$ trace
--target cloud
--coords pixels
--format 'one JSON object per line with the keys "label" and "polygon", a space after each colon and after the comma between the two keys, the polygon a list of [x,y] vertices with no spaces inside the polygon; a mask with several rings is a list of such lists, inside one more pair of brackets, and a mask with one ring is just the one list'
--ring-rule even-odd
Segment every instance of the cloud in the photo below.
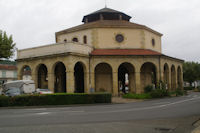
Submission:
{"label": "cloud", "polygon": [[[20,49],[53,43],[55,42],[55,32],[75,26],[80,24],[83,16],[90,13],[102,8],[105,6],[104,0],[42,0],[38,1],[34,0],[0,0],[0,29],[7,31],[8,34],[12,34],[18,48]],[[200,61],[197,57],[200,57],[200,52],[198,52],[199,47],[200,23],[200,8],[199,10],[200,2],[197,0],[169,0],[165,1],[155,0],[127,0],[122,2],[121,0],[110,0],[106,2],[108,7],[126,13],[132,17],[131,21],[134,22],[145,25],[155,30],[164,34],[162,38],[162,43],[163,53],[171,56],[187,60]]]}

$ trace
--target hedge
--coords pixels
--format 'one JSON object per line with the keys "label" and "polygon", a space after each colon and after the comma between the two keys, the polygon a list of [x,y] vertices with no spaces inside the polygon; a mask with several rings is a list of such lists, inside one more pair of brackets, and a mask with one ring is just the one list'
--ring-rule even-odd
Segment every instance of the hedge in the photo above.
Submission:
{"label": "hedge", "polygon": [[184,87],[184,90],[194,90],[196,88],[192,87]]}
{"label": "hedge", "polygon": [[32,106],[51,105],[61,105],[78,104],[84,104],[103,103],[111,103],[111,97],[112,97],[110,93],[95,93],[91,94],[81,93],[75,93],[71,94],[67,93],[57,93],[53,94],[45,94],[25,95],[10,97],[4,96],[0,96],[0,107],[15,106]]}

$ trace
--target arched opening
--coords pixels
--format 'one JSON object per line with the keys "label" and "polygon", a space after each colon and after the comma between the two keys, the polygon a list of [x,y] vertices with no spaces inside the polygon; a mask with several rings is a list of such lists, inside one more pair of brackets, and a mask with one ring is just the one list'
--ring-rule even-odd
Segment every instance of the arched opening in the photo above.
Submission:
{"label": "arched opening", "polygon": [[78,38],[75,37],[71,40],[74,42],[78,42]]}
{"label": "arched opening", "polygon": [[60,62],[56,64],[54,72],[55,78],[54,87],[54,91],[55,93],[66,92],[66,69],[65,65],[61,62]]}
{"label": "arched opening", "polygon": [[82,63],[81,62],[77,62],[75,65],[74,70],[75,84],[75,93],[84,93],[84,88],[85,90],[84,85],[84,79],[85,81],[84,74],[84,67]]}
{"label": "arched opening", "polygon": [[86,34],[83,38],[84,45],[85,44],[87,44],[87,38]]}
{"label": "arched opening", "polygon": [[129,63],[123,63],[119,66],[118,71],[118,80],[119,92],[121,91],[125,93],[130,92],[135,92],[135,71],[133,65]]}
{"label": "arched opening", "polygon": [[156,87],[156,78],[157,80],[156,73],[156,68],[154,64],[149,62],[145,63],[144,63],[141,68],[140,72],[141,78],[141,88],[143,88],[149,85],[154,85],[152,86]]}
{"label": "arched opening", "polygon": [[181,70],[180,65],[177,70],[177,80],[178,88],[182,88],[182,84],[181,75]]}
{"label": "arched opening", "polygon": [[163,74],[164,78],[164,82],[167,90],[170,86],[169,85],[169,68],[167,63],[165,63],[164,68],[164,72]]}
{"label": "arched opening", "polygon": [[31,72],[31,68],[27,65],[25,65],[21,70],[21,74],[19,75],[21,75],[20,79],[25,80],[32,80]]}
{"label": "arched opening", "polygon": [[47,89],[48,87],[48,73],[46,65],[42,64],[41,64],[38,69],[38,88]]}
{"label": "arched opening", "polygon": [[171,89],[174,89],[172,90],[176,89],[176,74],[175,67],[176,66],[172,65],[171,70]]}
{"label": "arched opening", "polygon": [[112,69],[110,65],[106,63],[102,63],[98,64],[95,68],[95,88],[96,92],[108,92],[112,93],[113,89],[112,80]]}

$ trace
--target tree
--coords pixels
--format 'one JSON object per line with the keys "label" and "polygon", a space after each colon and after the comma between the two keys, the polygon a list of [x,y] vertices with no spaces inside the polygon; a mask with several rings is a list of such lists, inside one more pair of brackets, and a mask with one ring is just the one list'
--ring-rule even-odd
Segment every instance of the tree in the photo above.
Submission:
{"label": "tree", "polygon": [[190,84],[196,80],[199,80],[200,78],[200,64],[199,63],[191,62],[185,62],[183,65],[183,75],[184,81],[188,81]]}
{"label": "tree", "polygon": [[1,29],[0,31],[0,59],[5,58],[7,59],[13,56],[14,55],[15,47],[15,46],[17,44],[13,43],[12,35],[9,36],[9,38],[4,30],[4,33]]}

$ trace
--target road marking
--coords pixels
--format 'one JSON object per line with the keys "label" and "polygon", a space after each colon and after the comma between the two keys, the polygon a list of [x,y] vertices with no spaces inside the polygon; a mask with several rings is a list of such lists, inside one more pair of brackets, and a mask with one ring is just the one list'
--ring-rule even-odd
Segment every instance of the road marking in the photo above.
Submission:
{"label": "road marking", "polygon": [[36,115],[46,115],[51,113],[49,112],[39,112],[41,113],[36,113]]}
{"label": "road marking", "polygon": [[187,99],[175,102],[165,104],[161,105],[157,105],[148,107],[135,108],[125,109],[118,110],[106,111],[102,112],[104,111],[98,112],[88,112],[80,113],[80,115],[87,114],[98,114],[113,113],[126,112],[135,111],[148,110],[152,109],[165,107],[168,106],[182,103],[194,100],[200,99],[200,97],[194,97],[196,98]]}
{"label": "road marking", "polygon": [[52,112],[55,113],[81,113],[86,112],[84,110],[80,110],[74,111],[76,110],[72,111],[74,110],[70,111],[62,111]]}
{"label": "road marking", "polygon": [[153,105],[163,104],[167,104],[172,102],[161,102],[159,103],[154,103]]}
{"label": "road marking", "polygon": [[45,110],[47,109],[45,108],[37,108],[35,109],[25,109],[27,110],[36,111],[40,110],[38,111]]}

